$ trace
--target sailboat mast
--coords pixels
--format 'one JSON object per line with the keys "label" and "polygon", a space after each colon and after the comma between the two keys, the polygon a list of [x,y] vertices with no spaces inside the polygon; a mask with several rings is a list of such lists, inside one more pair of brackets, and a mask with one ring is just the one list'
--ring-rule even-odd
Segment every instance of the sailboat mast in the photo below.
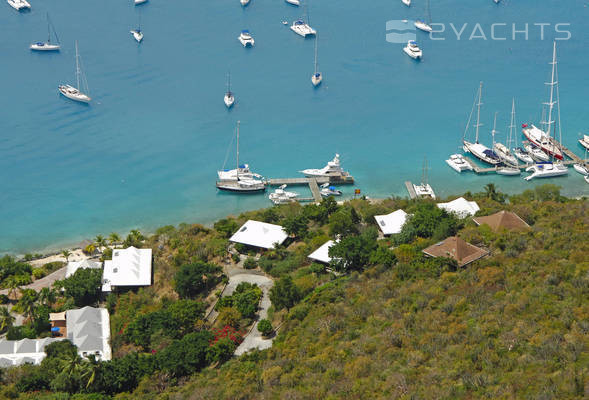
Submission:
{"label": "sailboat mast", "polygon": [[77,89],[80,90],[80,71],[79,62],[78,47],[78,43],[76,40],[75,44],[76,56],[76,73]]}
{"label": "sailboat mast", "polygon": [[555,78],[556,62],[556,41],[554,41],[553,48],[553,56],[551,64],[552,66],[551,78],[551,82],[546,84],[550,86],[550,98],[549,102],[544,104],[548,106],[548,120],[546,121],[547,127],[546,132],[550,138],[552,134],[552,126],[554,122],[552,119],[552,114],[554,106],[556,103],[554,99],[554,88],[556,84]]}
{"label": "sailboat mast", "polygon": [[431,15],[430,11],[429,0],[426,0],[426,22],[429,24],[431,24]]}
{"label": "sailboat mast", "polygon": [[498,112],[495,112],[494,117],[494,123],[492,133],[492,141],[493,147],[494,149],[495,141],[495,136],[497,132],[496,129],[496,124],[497,116]]}
{"label": "sailboat mast", "polygon": [[231,91],[231,76],[229,71],[228,73],[228,77],[227,88],[227,92],[230,93]]}
{"label": "sailboat mast", "polygon": [[48,43],[50,43],[51,37],[50,25],[49,20],[49,15],[47,12],[47,21],[48,37]]}
{"label": "sailboat mast", "polygon": [[240,125],[240,121],[237,121],[237,139],[236,158],[237,164],[236,168],[237,180],[239,180],[239,143]]}
{"label": "sailboat mast", "polygon": [[515,128],[515,100],[513,97],[512,102],[511,120],[509,128],[510,129],[509,133],[508,144],[508,148],[510,148],[511,144],[513,141],[514,137],[513,132]]}
{"label": "sailboat mast", "polygon": [[317,72],[317,41],[317,37],[315,37],[315,45],[314,54],[315,52],[314,59],[314,73],[316,76]]}
{"label": "sailboat mast", "polygon": [[477,106],[477,117],[476,132],[475,143],[479,143],[479,129],[481,125],[480,122],[480,111],[482,103],[481,101],[482,97],[482,92],[483,82],[480,82],[479,92],[479,96]]}

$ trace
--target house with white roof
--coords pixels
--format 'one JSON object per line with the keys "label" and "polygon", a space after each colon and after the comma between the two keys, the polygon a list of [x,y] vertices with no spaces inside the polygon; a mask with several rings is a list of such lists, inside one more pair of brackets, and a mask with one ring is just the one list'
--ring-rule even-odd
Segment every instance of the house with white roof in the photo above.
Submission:
{"label": "house with white roof", "polygon": [[102,269],[102,262],[87,260],[88,259],[80,261],[68,262],[66,269],[66,273],[65,277],[67,278],[75,274],[78,269]]}
{"label": "house with white roof", "polygon": [[331,262],[331,258],[329,255],[329,248],[331,248],[336,242],[332,240],[329,240],[308,256],[309,259],[323,263],[328,264]]}
{"label": "house with white roof", "polygon": [[469,216],[473,216],[480,208],[476,202],[472,201],[468,201],[462,197],[459,198],[447,203],[438,203],[437,206],[441,209],[443,209],[450,213],[454,213],[461,218],[465,218]]}
{"label": "house with white roof", "polygon": [[64,339],[52,338],[44,338],[42,339],[24,339],[16,341],[10,340],[0,340],[0,368],[16,366],[26,363],[38,365],[45,358],[46,354],[43,349],[49,344]]}
{"label": "house with white roof", "polygon": [[252,220],[248,220],[229,240],[232,242],[265,249],[273,249],[277,244],[280,245],[288,238],[288,235],[281,226]]}
{"label": "house with white roof", "polygon": [[114,249],[112,255],[112,260],[106,260],[104,263],[103,277],[102,281],[103,285],[102,292],[110,292],[115,288],[120,287],[124,288],[144,286],[150,286],[152,283],[152,249],[138,249],[132,246],[126,249]]}
{"label": "house with white roof", "polygon": [[66,311],[66,318],[67,338],[78,348],[78,352],[83,358],[93,354],[95,359],[101,361],[111,360],[111,349],[109,344],[110,336],[110,325],[109,314],[107,310],[103,308],[94,308],[89,306],[79,309]]}
{"label": "house with white roof", "polygon": [[401,232],[402,228],[405,223],[407,219],[408,215],[405,211],[400,209],[386,215],[378,215],[374,217],[380,230],[381,230],[384,235],[388,235],[397,234]]}

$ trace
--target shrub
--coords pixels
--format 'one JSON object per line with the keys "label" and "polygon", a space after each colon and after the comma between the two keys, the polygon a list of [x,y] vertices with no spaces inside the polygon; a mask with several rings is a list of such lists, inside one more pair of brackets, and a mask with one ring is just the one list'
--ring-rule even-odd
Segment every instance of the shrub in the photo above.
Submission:
{"label": "shrub", "polygon": [[257,266],[257,261],[252,257],[247,257],[243,264],[245,269],[255,269]]}
{"label": "shrub", "polygon": [[32,274],[35,279],[39,279],[44,277],[45,276],[46,276],[45,270],[42,268],[36,268],[32,270]]}
{"label": "shrub", "polygon": [[0,294],[0,304],[8,304],[9,302],[9,298],[8,296],[4,294]]}
{"label": "shrub", "polygon": [[64,288],[66,296],[71,297],[78,308],[96,303],[101,293],[102,277],[102,269],[78,269],[73,275],[60,282],[60,285]]}
{"label": "shrub", "polygon": [[179,271],[175,274],[175,288],[177,293],[184,298],[192,298],[198,295],[206,289],[214,287],[219,280],[217,275],[221,272],[221,268],[215,265],[202,262],[198,262],[181,266]]}
{"label": "shrub", "polygon": [[260,333],[264,336],[268,336],[273,332],[273,328],[270,322],[266,319],[263,319],[258,322],[257,328]]}

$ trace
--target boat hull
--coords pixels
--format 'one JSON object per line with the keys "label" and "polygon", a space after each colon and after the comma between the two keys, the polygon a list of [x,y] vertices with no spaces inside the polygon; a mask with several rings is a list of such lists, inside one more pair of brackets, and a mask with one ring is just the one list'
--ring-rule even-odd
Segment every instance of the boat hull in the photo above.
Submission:
{"label": "boat hull", "polygon": [[37,43],[30,45],[30,50],[35,51],[59,51],[60,49],[60,45],[45,43],[41,44]]}
{"label": "boat hull", "polygon": [[321,73],[317,73],[319,74],[314,74],[311,79],[312,84],[316,87],[320,85],[322,81],[323,78]]}
{"label": "boat hull", "polygon": [[216,185],[217,189],[223,191],[236,193],[251,194],[265,192],[266,188],[265,186],[259,187],[249,188],[245,187],[241,187],[237,185],[233,185],[226,183],[217,183]]}
{"label": "boat hull", "polygon": [[225,95],[224,98],[224,102],[227,108],[231,108],[234,104],[235,100],[236,99],[232,96]]}
{"label": "boat hull", "polygon": [[77,92],[72,92],[71,89],[76,89],[72,87],[67,85],[62,85],[58,87],[59,92],[65,97],[71,100],[82,103],[88,103],[92,100],[91,99],[90,97],[78,91]]}
{"label": "boat hull", "polygon": [[543,136],[543,132],[539,129],[532,125],[531,127],[522,128],[522,132],[527,139],[537,147],[549,155],[561,160],[563,159],[562,153],[559,149],[554,139],[547,137]]}
{"label": "boat hull", "polygon": [[544,163],[546,164],[539,164],[531,166],[526,169],[527,172],[532,172],[532,174],[524,178],[527,181],[538,178],[549,178],[553,177],[564,176],[568,174],[568,168],[561,164]]}
{"label": "boat hull", "polygon": [[516,176],[521,174],[521,173],[520,169],[516,168],[512,168],[506,167],[508,168],[498,168],[496,171],[497,174],[507,176]]}
{"label": "boat hull", "polygon": [[580,145],[589,150],[589,142],[584,141],[586,140],[580,139],[579,141]]}
{"label": "boat hull", "polygon": [[416,52],[411,51],[408,47],[404,47],[403,50],[407,55],[413,59],[418,60],[420,60],[422,57],[422,51]]}
{"label": "boat hull", "polygon": [[573,167],[575,170],[576,171],[582,175],[586,176],[589,175],[589,169],[586,167],[582,165],[578,164],[574,164]]}
{"label": "boat hull", "polygon": [[485,154],[486,149],[490,151],[487,147],[478,143],[472,143],[465,141],[463,143],[465,151],[469,152],[475,157],[480,160],[488,164],[493,165],[498,165],[502,162],[497,158],[492,158]]}

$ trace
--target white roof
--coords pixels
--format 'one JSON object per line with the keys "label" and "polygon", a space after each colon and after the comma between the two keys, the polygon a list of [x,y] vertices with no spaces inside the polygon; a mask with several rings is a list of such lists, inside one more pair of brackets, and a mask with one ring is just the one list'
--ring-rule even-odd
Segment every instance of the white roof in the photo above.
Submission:
{"label": "white roof", "polygon": [[67,264],[65,277],[67,278],[73,275],[79,269],[83,269],[87,268],[96,269],[102,268],[102,263],[94,261],[86,260],[81,260],[83,261],[70,262]]}
{"label": "white roof", "polygon": [[46,355],[44,351],[45,346],[53,342],[64,339],[58,338],[44,338],[42,339],[24,339],[16,341],[0,339],[0,368],[14,366],[29,363],[39,365]]}
{"label": "white roof", "polygon": [[328,252],[330,247],[331,247],[336,243],[332,240],[329,240],[308,256],[310,259],[324,263],[330,263],[331,259],[329,256]]}
{"label": "white roof", "polygon": [[476,202],[472,201],[468,201],[462,197],[459,198],[447,203],[438,203],[437,206],[441,209],[443,209],[451,213],[454,213],[460,217],[463,218],[474,215],[480,208]]}
{"label": "white roof", "polygon": [[268,249],[274,248],[276,243],[281,244],[287,239],[288,235],[281,226],[261,222],[252,220],[248,220],[230,239],[231,242],[239,243],[256,247]]}
{"label": "white roof", "polygon": [[387,215],[378,215],[374,217],[380,229],[384,235],[388,235],[400,233],[402,228],[406,221],[408,215],[404,210],[399,209]]}
{"label": "white roof", "polygon": [[95,308],[87,306],[83,308],[74,310],[68,310],[66,313],[66,326],[68,338],[71,342],[77,346],[79,355],[86,357],[91,354],[95,355],[95,359],[105,361],[111,359],[111,349],[109,344],[110,334],[110,327],[109,314],[107,310],[103,308]]}
{"label": "white roof", "polygon": [[108,292],[112,290],[112,287],[123,286],[147,286],[151,285],[152,253],[152,249],[138,249],[134,247],[130,247],[126,249],[113,249],[112,260],[107,260],[104,262],[103,281],[103,291]]}

